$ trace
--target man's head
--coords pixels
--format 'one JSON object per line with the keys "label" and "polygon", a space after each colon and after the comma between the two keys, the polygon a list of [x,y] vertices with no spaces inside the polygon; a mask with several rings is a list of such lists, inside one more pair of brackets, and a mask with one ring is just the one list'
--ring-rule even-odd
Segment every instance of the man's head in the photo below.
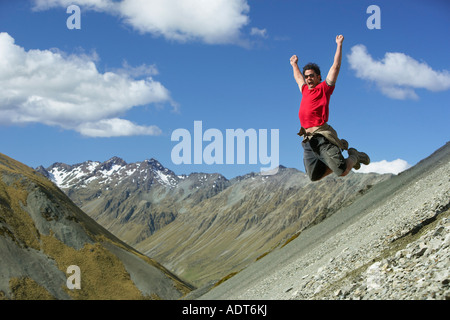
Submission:
{"label": "man's head", "polygon": [[309,63],[303,67],[303,75],[307,84],[309,89],[311,89],[320,84],[321,80],[321,76],[320,69],[318,65],[314,63]]}

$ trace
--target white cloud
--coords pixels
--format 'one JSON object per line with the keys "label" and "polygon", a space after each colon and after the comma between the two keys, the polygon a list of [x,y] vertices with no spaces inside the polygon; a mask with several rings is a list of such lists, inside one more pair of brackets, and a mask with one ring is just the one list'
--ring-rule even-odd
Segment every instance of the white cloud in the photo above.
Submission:
{"label": "white cloud", "polygon": [[368,173],[372,172],[382,174],[388,173],[397,174],[411,167],[406,161],[401,159],[390,161],[383,160],[378,162],[372,162],[368,165],[361,165],[361,168],[355,172],[362,173]]}
{"label": "white cloud", "polygon": [[150,65],[143,64],[139,66],[135,67],[129,65],[127,61],[124,61],[122,67],[123,68],[111,70],[114,72],[120,74],[124,74],[134,78],[139,78],[145,76],[152,76],[157,75],[160,73],[159,72],[155,65]]}
{"label": "white cloud", "polygon": [[450,72],[446,70],[440,71],[433,70],[429,65],[424,62],[420,62],[403,53],[387,52],[382,60],[378,61],[374,60],[368,52],[364,45],[356,45],[351,48],[351,53],[347,56],[350,64],[350,68],[356,71],[356,76],[363,79],[375,82],[383,94],[394,99],[415,99],[419,98],[414,89],[426,89],[432,91],[442,91],[450,89]]}
{"label": "white cloud", "polygon": [[117,16],[136,30],[143,33],[148,33],[168,39],[182,42],[191,41],[201,41],[210,44],[238,43],[243,42],[241,33],[241,29],[249,23],[247,0],[123,0],[119,1],[105,0],[34,0],[34,10],[46,10],[56,7],[66,7],[72,4],[78,4],[82,10],[93,10],[110,14]]}
{"label": "white cloud", "polygon": [[127,120],[123,119],[113,118],[115,119],[106,119],[95,122],[85,123],[81,124],[78,128],[79,132],[85,136],[94,137],[113,137],[122,136],[145,135],[159,135],[163,132],[156,126],[143,126],[137,125]]}
{"label": "white cloud", "polygon": [[[0,33],[0,122],[13,124],[40,123],[77,131],[88,136],[108,136],[108,129],[112,136],[118,136],[123,129],[124,135],[137,134],[157,134],[161,132],[154,127],[144,127],[135,125],[128,121],[117,118],[134,107],[156,103],[171,103],[170,93],[163,85],[149,77],[139,80],[134,79],[124,71],[120,73],[108,72],[102,73],[98,71],[94,62],[96,58],[83,55],[69,55],[53,50],[31,50],[27,51],[14,43],[14,39],[7,33]],[[142,70],[137,69],[141,74],[151,71],[145,65]]]}
{"label": "white cloud", "polygon": [[93,10],[98,11],[104,11],[108,10],[109,11],[114,10],[115,3],[111,0],[34,0],[34,5],[33,10],[37,11],[41,11],[50,9],[58,7],[62,7],[66,8],[71,5],[75,4],[76,5],[81,6],[85,9]]}
{"label": "white cloud", "polygon": [[253,27],[251,30],[250,35],[259,36],[263,38],[267,38],[267,30],[265,29],[261,29]]}

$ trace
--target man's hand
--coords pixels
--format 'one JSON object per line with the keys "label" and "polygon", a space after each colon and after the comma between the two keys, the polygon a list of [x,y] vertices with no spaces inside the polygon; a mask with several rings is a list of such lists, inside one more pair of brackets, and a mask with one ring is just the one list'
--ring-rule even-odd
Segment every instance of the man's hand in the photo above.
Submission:
{"label": "man's hand", "polygon": [[335,85],[340,69],[342,57],[342,44],[344,39],[343,35],[338,35],[337,37],[336,35],[336,40],[337,46],[333,64],[329,71],[327,76],[326,79],[327,84],[331,86]]}
{"label": "man's hand", "polygon": [[290,59],[290,63],[292,66],[297,65],[298,61],[298,57],[295,55],[293,55]]}
{"label": "man's hand", "polygon": [[290,63],[293,69],[293,72],[294,78],[299,86],[300,92],[302,87],[305,82],[304,78],[298,66],[298,57],[295,55],[293,55],[290,59]]}

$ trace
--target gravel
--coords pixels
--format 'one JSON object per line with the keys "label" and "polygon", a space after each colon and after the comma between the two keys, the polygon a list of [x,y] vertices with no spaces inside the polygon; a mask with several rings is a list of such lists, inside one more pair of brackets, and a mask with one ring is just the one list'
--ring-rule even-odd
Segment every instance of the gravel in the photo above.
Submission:
{"label": "gravel", "polygon": [[299,237],[283,248],[275,250],[200,298],[205,299],[255,300],[260,299],[274,300],[307,299],[375,299],[383,300],[394,299],[450,299],[449,277],[450,263],[450,221],[449,217],[450,187],[450,144],[448,144],[428,158],[409,170],[387,181],[377,185],[347,208],[342,209],[319,224],[301,233]]}

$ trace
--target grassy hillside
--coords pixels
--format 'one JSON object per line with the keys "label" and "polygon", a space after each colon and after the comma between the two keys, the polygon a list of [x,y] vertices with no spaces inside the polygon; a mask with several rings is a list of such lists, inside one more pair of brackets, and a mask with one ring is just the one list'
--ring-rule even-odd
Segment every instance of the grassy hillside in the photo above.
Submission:
{"label": "grassy hillside", "polygon": [[[1,254],[0,267],[2,274],[0,282],[0,297],[7,299],[177,299],[193,288],[153,260],[141,254],[119,240],[76,207],[62,191],[47,179],[28,167],[0,153],[0,250]],[[66,272],[69,265],[78,265],[81,271],[81,289],[68,289],[66,284],[67,276]]]}

